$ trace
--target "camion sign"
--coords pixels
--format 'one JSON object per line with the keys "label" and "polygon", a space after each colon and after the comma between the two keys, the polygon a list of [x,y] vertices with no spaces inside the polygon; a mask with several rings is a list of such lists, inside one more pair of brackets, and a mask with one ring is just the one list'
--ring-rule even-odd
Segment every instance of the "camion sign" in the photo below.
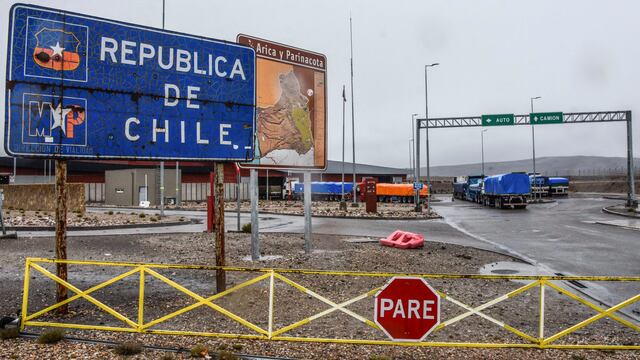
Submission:
{"label": "camion sign", "polygon": [[231,43],[34,6],[17,4],[10,11],[6,99],[9,106],[6,117],[5,147],[9,155],[57,158],[105,158],[244,161],[253,159],[253,134],[255,122],[255,51],[249,47]]}

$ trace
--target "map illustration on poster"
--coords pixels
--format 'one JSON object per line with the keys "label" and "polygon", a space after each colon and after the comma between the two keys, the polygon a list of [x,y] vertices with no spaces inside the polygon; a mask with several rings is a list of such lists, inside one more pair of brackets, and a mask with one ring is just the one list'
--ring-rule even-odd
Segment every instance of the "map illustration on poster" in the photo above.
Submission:
{"label": "map illustration on poster", "polygon": [[326,169],[326,59],[324,55],[253,37],[240,34],[237,38],[238,43],[253,48],[256,53],[256,77],[257,111],[254,162],[242,164],[246,167],[256,167],[282,169]]}

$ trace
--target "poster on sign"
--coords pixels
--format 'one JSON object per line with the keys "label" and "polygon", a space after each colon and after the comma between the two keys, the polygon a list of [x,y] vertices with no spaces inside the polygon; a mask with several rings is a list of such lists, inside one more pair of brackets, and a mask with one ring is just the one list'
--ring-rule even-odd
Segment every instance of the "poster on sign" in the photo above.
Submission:
{"label": "poster on sign", "polygon": [[249,46],[255,50],[257,59],[257,110],[255,152],[254,161],[242,166],[254,168],[264,168],[310,170],[326,169],[327,126],[326,91],[326,57],[321,54],[246,35],[241,34],[237,36],[237,43]]}

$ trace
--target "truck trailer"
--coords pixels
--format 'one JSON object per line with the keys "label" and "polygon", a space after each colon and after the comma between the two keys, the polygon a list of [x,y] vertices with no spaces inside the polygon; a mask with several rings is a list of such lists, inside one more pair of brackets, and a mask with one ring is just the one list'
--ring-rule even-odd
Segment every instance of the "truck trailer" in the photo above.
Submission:
{"label": "truck trailer", "polygon": [[453,188],[454,190],[453,198],[475,202],[479,202],[479,197],[481,192],[482,176],[480,175],[473,175],[469,176],[461,176],[454,178]]}
{"label": "truck trailer", "polygon": [[569,179],[562,177],[549,177],[549,196],[564,196],[568,195],[569,183]]}
{"label": "truck trailer", "polygon": [[[311,190],[312,200],[341,201],[343,184],[342,182],[311,182]],[[304,192],[304,183],[298,182],[294,184],[293,190],[294,198],[297,199],[302,199]],[[345,199],[350,199],[353,186],[352,182],[344,182],[344,195]]]}
{"label": "truck trailer", "polygon": [[513,208],[524,209],[527,205],[527,199],[531,193],[531,185],[529,177],[526,173],[508,173],[493,176],[489,176],[484,179],[483,184],[481,199],[482,204],[486,206],[494,206],[497,208]]}
{"label": "truck trailer", "polygon": [[531,193],[537,197],[549,196],[549,177],[543,176],[539,174],[535,174],[530,173],[529,178],[531,186]]}

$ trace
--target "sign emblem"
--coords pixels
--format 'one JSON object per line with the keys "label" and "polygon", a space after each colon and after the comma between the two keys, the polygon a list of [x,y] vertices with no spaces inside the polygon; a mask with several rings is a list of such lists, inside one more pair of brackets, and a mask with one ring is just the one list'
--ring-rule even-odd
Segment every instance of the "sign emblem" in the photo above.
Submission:
{"label": "sign emblem", "polygon": [[24,94],[23,113],[23,140],[25,143],[38,144],[58,144],[65,145],[86,146],[86,114],[85,110],[86,106],[86,99],[70,97],[59,98],[46,94]]}
{"label": "sign emblem", "polygon": [[69,22],[65,23],[37,17],[28,17],[25,36],[27,43],[27,50],[31,56],[25,56],[24,75],[28,76],[55,79],[62,79],[66,81],[77,81],[86,82],[88,78],[87,58],[88,38],[88,30],[86,26]]}
{"label": "sign emblem", "polygon": [[60,29],[55,29],[43,28],[35,34],[36,39],[36,43],[33,54],[34,61],[40,66],[46,68],[58,71],[70,71],[75,70],[79,67],[81,60],[79,52],[79,47],[81,43],[77,36],[72,32],[64,31]]}

